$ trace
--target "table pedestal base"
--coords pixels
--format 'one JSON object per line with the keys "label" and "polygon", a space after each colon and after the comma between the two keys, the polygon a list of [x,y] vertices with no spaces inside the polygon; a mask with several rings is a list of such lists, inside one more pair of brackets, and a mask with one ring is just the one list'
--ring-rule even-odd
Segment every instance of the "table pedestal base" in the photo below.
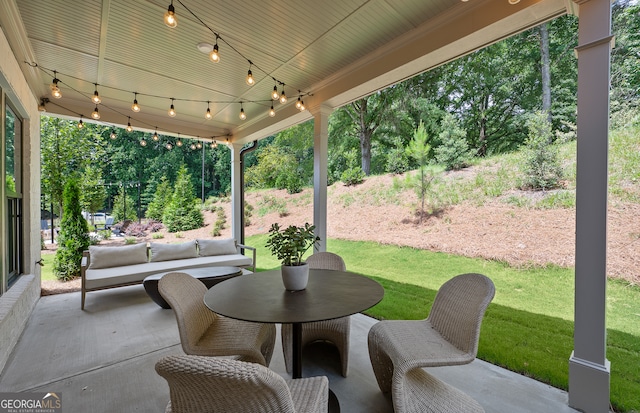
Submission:
{"label": "table pedestal base", "polygon": [[331,413],[340,413],[340,407],[339,402],[334,392],[330,389],[329,388],[329,393],[328,412]]}

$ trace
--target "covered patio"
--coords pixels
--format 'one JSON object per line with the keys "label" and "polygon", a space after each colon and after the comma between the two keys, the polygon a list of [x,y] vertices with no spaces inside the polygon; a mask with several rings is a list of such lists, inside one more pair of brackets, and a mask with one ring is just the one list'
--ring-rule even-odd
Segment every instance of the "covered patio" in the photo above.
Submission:
{"label": "covered patio", "polygon": [[[41,392],[55,391],[61,394],[64,410],[71,412],[106,411],[162,412],[170,395],[167,384],[154,370],[155,363],[165,355],[182,353],[175,318],[172,310],[163,310],[149,299],[141,285],[100,292],[85,312],[78,309],[79,293],[70,293],[44,297],[39,301],[15,350],[0,380],[0,391]],[[547,385],[476,359],[471,365],[428,369],[432,374],[464,391],[478,401],[487,412],[504,413],[545,412],[568,413],[576,411],[567,406],[567,393]],[[390,401],[378,389],[366,349],[367,333],[376,320],[359,314],[352,317],[350,369],[347,379],[341,376],[339,356],[334,347],[322,344],[311,344],[304,353],[303,376],[326,375],[340,402],[342,412],[361,413],[392,413],[393,409]],[[276,346],[270,368],[285,377],[290,377],[285,370],[278,325]]]}
{"label": "covered patio", "polygon": [[[22,369],[19,353],[43,340],[28,333],[42,310],[49,318],[35,322],[38,328],[60,321],[63,327],[56,331],[54,351],[44,364],[60,364],[60,377],[90,377],[99,384],[102,377],[120,386],[118,376],[100,375],[112,366],[142,360],[127,348],[150,348],[158,329],[146,336],[127,335],[103,352],[104,362],[73,368],[72,357],[93,357],[97,352],[93,348],[74,353],[87,331],[72,335],[64,329],[77,320],[87,320],[86,328],[94,338],[102,332],[97,314],[64,310],[65,299],[78,303],[74,294],[40,299],[40,134],[40,113],[160,134],[173,142],[186,139],[229,144],[232,155],[232,228],[235,239],[243,240],[242,156],[247,146],[300,122],[314,119],[314,222],[318,236],[326,240],[328,118],[334,109],[509,36],[566,13],[579,15],[578,133],[575,332],[574,352],[567,357],[570,368],[568,405],[586,412],[608,412],[610,364],[606,358],[606,234],[609,56],[611,44],[610,3],[605,0],[566,1],[562,0],[435,0],[387,1],[383,0],[246,2],[241,10],[235,2],[210,2],[202,0],[146,0],[132,3],[122,0],[57,0],[42,2],[7,0],[0,3],[0,84],[2,105],[3,173],[7,173],[5,123],[7,112],[14,114],[19,124],[14,164],[15,193],[2,186],[0,224],[3,259],[0,289],[0,367],[3,371],[2,391],[25,391],[54,382],[39,382],[39,370],[23,375],[26,382],[7,384],[13,369]],[[488,397],[481,385],[485,377],[459,386],[473,396]],[[170,29],[161,20],[167,9],[174,11],[179,25]],[[160,340],[156,351],[168,351],[178,343]],[[130,321],[132,308],[121,307],[125,313],[108,316]],[[540,390],[529,382],[524,392],[537,399]],[[510,394],[505,394],[488,406],[505,405]],[[161,313],[141,310],[150,323]],[[208,54],[219,50],[220,63],[211,62]],[[355,374],[344,382],[347,387],[359,382]],[[483,374],[503,375],[489,365]],[[94,407],[109,403],[105,400],[91,400]],[[40,308],[57,304],[55,311]],[[173,319],[165,314],[163,323]],[[299,98],[305,107],[296,107]]]}

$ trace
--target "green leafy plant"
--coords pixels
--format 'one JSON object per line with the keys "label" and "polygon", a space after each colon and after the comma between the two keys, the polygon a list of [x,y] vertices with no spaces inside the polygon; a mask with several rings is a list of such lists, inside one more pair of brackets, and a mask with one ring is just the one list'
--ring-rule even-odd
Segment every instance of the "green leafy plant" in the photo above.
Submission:
{"label": "green leafy plant", "polygon": [[282,231],[278,223],[274,223],[270,228],[266,245],[282,264],[288,266],[298,266],[303,264],[302,259],[303,255],[313,246],[319,242],[320,238],[314,234],[315,226],[305,223],[305,225],[300,227],[292,225]]}
{"label": "green leafy plant", "polygon": [[190,175],[185,165],[183,165],[178,172],[174,187],[174,191],[170,203],[165,207],[162,220],[169,232],[186,231],[199,228],[204,225],[204,217],[200,208],[198,201],[195,197]]}
{"label": "green leafy plant", "polygon": [[527,120],[527,126],[529,130],[529,134],[524,146],[523,153],[522,171],[524,175],[524,187],[529,189],[538,190],[546,190],[558,187],[563,176],[563,172],[558,153],[557,146],[552,143],[553,136],[550,123],[543,112],[537,112]]}
{"label": "green leafy plant", "polygon": [[79,186],[76,180],[70,179],[65,186],[63,197],[64,212],[63,212],[58,239],[58,247],[55,258],[53,271],[57,278],[64,281],[70,280],[80,275],[80,267],[83,251],[89,247],[90,243],[88,226],[86,221],[82,215],[82,209],[80,203],[80,191]]}
{"label": "green leafy plant", "polygon": [[435,154],[435,158],[437,162],[444,165],[446,170],[456,170],[464,168],[468,165],[473,154],[467,143],[465,131],[460,127],[459,122],[452,114],[446,114],[441,123],[442,132],[438,135],[442,143],[434,149]]}

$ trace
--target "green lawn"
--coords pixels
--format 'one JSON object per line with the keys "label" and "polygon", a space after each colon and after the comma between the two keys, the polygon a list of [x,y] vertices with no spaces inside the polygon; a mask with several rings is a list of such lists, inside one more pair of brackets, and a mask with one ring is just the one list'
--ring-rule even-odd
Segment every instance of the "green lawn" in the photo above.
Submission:
{"label": "green lawn", "polygon": [[[329,240],[327,250],[337,253],[344,258],[348,269],[370,277],[381,283],[385,289],[385,298],[366,313],[378,319],[426,319],[437,289],[447,280],[460,273],[477,272],[490,276],[496,287],[496,295],[485,315],[480,338],[478,358],[537,379],[562,389],[568,389],[568,362],[573,346],[574,270],[552,266],[543,268],[515,269],[503,263],[408,248],[383,245],[371,242],[358,242]],[[611,403],[618,412],[640,412],[640,289],[619,281],[609,280],[607,291],[608,359],[612,362],[611,385]],[[257,248],[257,262],[259,270],[275,269],[280,265],[265,248],[266,235],[247,237],[244,243]]]}
{"label": "green lawn", "polygon": [[[385,298],[366,313],[378,319],[425,319],[437,290],[446,280],[460,273],[477,272],[490,276],[496,287],[496,295],[485,315],[480,338],[478,357],[482,359],[566,390],[568,386],[568,362],[573,346],[573,309],[574,298],[573,269],[555,267],[516,269],[503,263],[408,248],[383,245],[371,242],[354,242],[329,239],[327,249],[344,257],[348,269],[370,277],[381,283],[385,289]],[[612,362],[611,385],[611,404],[620,412],[640,412],[640,289],[619,281],[609,280],[607,291],[608,359]],[[265,247],[267,235],[247,237],[244,243],[257,248],[258,271],[277,268],[280,264]],[[55,279],[51,272],[54,255],[44,255],[43,278]]]}

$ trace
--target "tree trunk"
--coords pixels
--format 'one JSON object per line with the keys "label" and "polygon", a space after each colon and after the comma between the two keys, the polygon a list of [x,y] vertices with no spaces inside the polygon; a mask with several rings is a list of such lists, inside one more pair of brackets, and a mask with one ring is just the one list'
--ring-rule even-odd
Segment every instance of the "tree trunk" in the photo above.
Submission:
{"label": "tree trunk", "polygon": [[488,94],[481,98],[480,117],[480,128],[478,142],[479,146],[477,152],[477,156],[484,157],[486,154],[487,149],[486,134],[486,123],[487,125],[486,111],[488,107]]}
{"label": "tree trunk", "polygon": [[544,23],[539,26],[540,38],[541,62],[542,86],[542,110],[546,113],[548,121],[551,122],[551,87],[550,66],[549,43],[548,23]]}
{"label": "tree trunk", "polygon": [[368,177],[370,173],[371,161],[371,134],[367,130],[361,131],[360,136],[361,161],[362,170]]}

